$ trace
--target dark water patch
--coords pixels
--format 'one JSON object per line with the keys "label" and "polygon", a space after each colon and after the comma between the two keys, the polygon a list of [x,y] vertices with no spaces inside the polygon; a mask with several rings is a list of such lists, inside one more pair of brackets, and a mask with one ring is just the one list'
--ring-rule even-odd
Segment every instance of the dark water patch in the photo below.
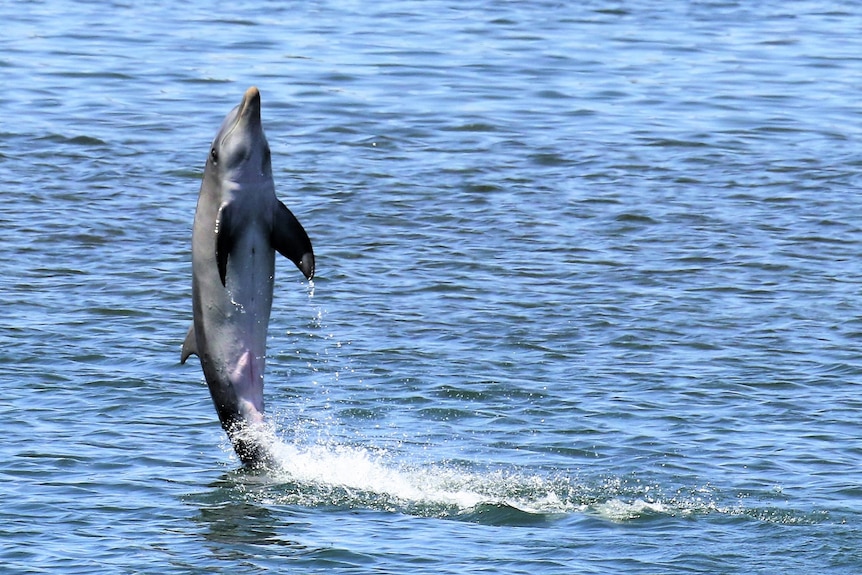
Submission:
{"label": "dark water patch", "polygon": [[551,167],[571,165],[572,164],[572,160],[559,153],[553,152],[543,152],[530,155],[531,160],[538,165]]}
{"label": "dark water patch", "polygon": [[446,385],[437,390],[437,396],[453,399],[473,401],[482,401],[490,399],[494,394],[488,389],[486,385],[480,385],[472,388],[466,387],[457,387]]}
{"label": "dark water patch", "polygon": [[194,77],[182,78],[180,81],[187,84],[201,84],[205,85],[218,84],[234,84],[235,80],[231,78],[211,76],[207,76],[203,77]]}
{"label": "dark water patch", "polygon": [[478,504],[469,510],[458,514],[454,518],[459,520],[487,525],[527,527],[532,526],[542,526],[551,522],[560,515],[529,512],[510,505],[497,503]]}
{"label": "dark water patch", "polygon": [[338,410],[338,416],[344,419],[365,420],[370,421],[380,419],[384,416],[385,410],[381,408],[374,409],[364,408],[342,408]]}
{"label": "dark water patch", "polygon": [[647,224],[651,225],[660,223],[647,214],[630,212],[624,212],[615,216],[615,221],[625,223]]}
{"label": "dark water patch", "polygon": [[108,142],[92,136],[83,135],[73,136],[69,136],[61,134],[50,134],[36,139],[38,141],[42,141],[73,146],[88,147],[108,147]]}
{"label": "dark water patch", "polygon": [[[99,71],[95,72],[91,71],[57,71],[48,73],[49,75],[67,79],[78,80],[110,80],[129,81],[135,79],[133,76],[117,72]],[[90,56],[86,53],[77,54],[84,57]],[[70,55],[64,53],[63,56]]]}
{"label": "dark water patch", "polygon": [[211,20],[212,23],[217,24],[226,24],[231,26],[254,27],[260,25],[257,21],[249,19],[237,18],[218,18],[218,17]]}
{"label": "dark water patch", "polygon": [[646,142],[646,146],[652,146],[666,148],[702,148],[709,147],[708,143],[696,140],[663,139],[658,139],[656,140],[650,140]]}
{"label": "dark water patch", "polygon": [[491,133],[500,131],[499,127],[495,125],[481,122],[471,122],[469,123],[461,124],[445,128],[447,130],[455,132],[468,132]]}

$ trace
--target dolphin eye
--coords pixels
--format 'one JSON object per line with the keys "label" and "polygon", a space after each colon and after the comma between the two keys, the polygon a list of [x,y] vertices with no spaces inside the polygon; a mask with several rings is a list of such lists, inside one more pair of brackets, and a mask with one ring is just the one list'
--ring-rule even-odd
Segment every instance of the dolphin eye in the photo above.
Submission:
{"label": "dolphin eye", "polygon": [[217,151],[215,147],[213,147],[210,153],[210,157],[213,163],[216,164],[218,163],[218,155]]}
{"label": "dolphin eye", "polygon": [[266,166],[270,165],[271,161],[271,152],[269,148],[268,147],[264,149],[263,160],[263,167],[266,168]]}

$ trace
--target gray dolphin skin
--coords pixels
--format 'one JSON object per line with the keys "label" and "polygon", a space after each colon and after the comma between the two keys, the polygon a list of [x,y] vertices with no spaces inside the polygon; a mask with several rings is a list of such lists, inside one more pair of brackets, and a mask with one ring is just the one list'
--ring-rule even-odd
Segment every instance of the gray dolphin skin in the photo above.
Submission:
{"label": "gray dolphin skin", "polygon": [[260,93],[255,86],[246,91],[242,100],[225,118],[212,144],[199,194],[192,235],[192,281],[193,323],[182,346],[181,364],[192,354],[198,355],[220,421],[241,461],[248,466],[267,460],[267,452],[246,432],[262,424],[264,411],[263,386],[267,332],[272,303],[275,260],[275,251],[290,259],[309,280],[314,275],[314,256],[308,235],[294,215],[276,198],[271,166],[270,149],[262,129]]}

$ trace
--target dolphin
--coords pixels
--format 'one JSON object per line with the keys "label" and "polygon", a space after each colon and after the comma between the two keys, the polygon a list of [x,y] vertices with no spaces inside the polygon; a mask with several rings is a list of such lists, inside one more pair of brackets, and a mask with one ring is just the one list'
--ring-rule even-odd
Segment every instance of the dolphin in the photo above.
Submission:
{"label": "dolphin", "polygon": [[309,280],[314,275],[314,256],[308,235],[298,220],[276,196],[272,173],[270,149],[262,128],[260,92],[256,87],[249,87],[239,104],[225,118],[211,146],[197,202],[192,235],[192,288],[193,322],[182,346],[181,364],[192,354],[198,355],[220,421],[241,461],[248,466],[267,460],[266,449],[247,432],[262,425],[264,412],[263,385],[267,333],[272,303],[276,251],[292,261]]}

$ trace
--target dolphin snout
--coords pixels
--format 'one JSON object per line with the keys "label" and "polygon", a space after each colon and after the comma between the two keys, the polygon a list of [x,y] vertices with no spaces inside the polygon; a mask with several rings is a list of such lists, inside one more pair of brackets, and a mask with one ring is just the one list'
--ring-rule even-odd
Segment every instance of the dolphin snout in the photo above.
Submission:
{"label": "dolphin snout", "polygon": [[253,118],[260,124],[260,117],[261,103],[260,92],[256,86],[252,86],[246,90],[240,108],[239,117]]}

